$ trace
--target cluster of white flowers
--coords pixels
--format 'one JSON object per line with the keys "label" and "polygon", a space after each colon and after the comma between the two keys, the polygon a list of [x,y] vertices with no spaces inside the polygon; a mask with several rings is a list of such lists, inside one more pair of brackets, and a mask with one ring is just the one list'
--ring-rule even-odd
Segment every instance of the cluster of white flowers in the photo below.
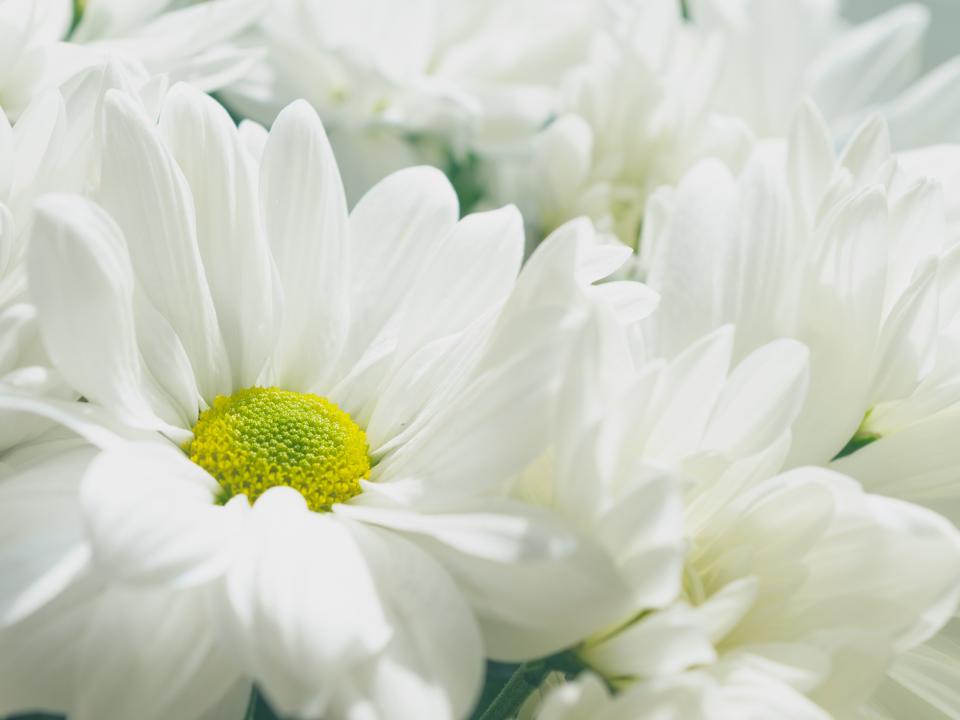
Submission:
{"label": "cluster of white flowers", "polygon": [[831,0],[0,0],[0,718],[98,720],[960,720],[960,57],[929,68],[923,46],[931,11],[909,3],[853,25]]}

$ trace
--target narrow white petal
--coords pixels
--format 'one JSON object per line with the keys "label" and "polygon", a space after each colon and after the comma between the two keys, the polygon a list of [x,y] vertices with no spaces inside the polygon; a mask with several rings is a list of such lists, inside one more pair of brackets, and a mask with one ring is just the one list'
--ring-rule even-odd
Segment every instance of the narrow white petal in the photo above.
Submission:
{"label": "narrow white petal", "polygon": [[458,216],[458,202],[452,187],[444,175],[434,168],[418,167],[398,171],[375,185],[357,204],[350,216],[351,256],[351,307],[353,311],[349,351],[344,362],[355,361],[384,329],[412,291],[418,285],[428,259],[452,232]]}
{"label": "narrow white petal", "polygon": [[380,654],[394,633],[363,550],[346,525],[350,520],[309,512],[301,495],[288,488],[273,488],[262,495],[252,508],[243,541],[237,541],[235,560],[227,575],[216,617],[221,639],[246,672],[265,692],[272,706],[283,715],[319,716],[324,713],[342,678],[349,679],[357,668]]}
{"label": "narrow white petal", "polygon": [[39,311],[39,326],[48,352],[60,372],[78,392],[135,426],[158,429],[164,426],[148,399],[149,383],[137,346],[134,315],[134,280],[121,231],[104,211],[87,200],[69,196],[47,196],[39,207],[35,235],[28,260],[32,292]]}
{"label": "narrow white petal", "polygon": [[[338,508],[338,512],[399,531],[441,563],[455,580],[478,616],[490,657],[510,661],[547,654],[560,649],[613,622],[625,612],[629,594],[607,554],[576,535],[573,530],[545,511],[508,500],[478,500],[470,512],[442,512],[424,513],[349,505]],[[591,613],[582,613],[583,607],[591,607]]]}
{"label": "narrow white petal", "polygon": [[214,504],[219,486],[205,471],[189,462],[179,450],[169,446],[129,443],[100,454],[85,473],[80,494],[95,563],[102,572],[118,580],[135,583],[162,582],[170,586],[185,586],[200,583],[219,576],[226,570],[244,518],[245,503],[233,502],[224,507]]}
{"label": "narrow white petal", "polygon": [[469,712],[479,692],[483,673],[483,646],[476,622],[461,592],[441,566],[415,546],[393,533],[357,525],[351,530],[358,539],[373,573],[394,633],[382,656],[373,661],[369,668],[357,671],[351,679],[354,693],[338,693],[330,713],[348,718],[364,716],[359,707],[370,706],[382,717],[415,720],[426,718],[453,720]]}
{"label": "narrow white petal", "polygon": [[82,633],[77,682],[79,689],[76,708],[69,716],[78,720],[127,720],[132,717],[154,720],[173,718],[196,719],[221,698],[237,679],[237,674],[227,657],[217,647],[209,624],[204,595],[198,590],[177,593],[116,587],[106,591],[99,599]]}
{"label": "narrow white petal", "polygon": [[321,122],[314,110],[302,100],[285,108],[276,119],[263,151],[260,179],[261,211],[269,245],[278,271],[283,297],[283,317],[275,359],[275,381],[286,387],[306,390],[323,381],[341,349],[347,325],[346,284],[349,265],[347,250],[347,210],[339,171]]}
{"label": "narrow white petal", "polygon": [[261,231],[254,169],[233,123],[223,108],[211,98],[180,83],[168,94],[160,123],[160,129],[192,192],[197,215],[197,240],[231,367],[235,387],[247,387],[255,383],[273,346],[279,323],[279,299],[274,297],[272,260]]}
{"label": "narrow white petal", "polygon": [[7,477],[0,484],[0,572],[5,580],[0,585],[0,626],[8,626],[31,614],[69,587],[78,577],[89,569],[90,551],[84,537],[84,531],[77,498],[79,480],[96,452],[94,448],[74,442],[71,447],[61,451],[57,445],[48,445],[49,457]]}
{"label": "narrow white petal", "polygon": [[775,442],[793,423],[805,401],[809,375],[808,363],[809,353],[804,345],[795,341],[784,339],[763,346],[749,355],[732,372],[725,385],[704,434],[702,448],[720,451],[731,458],[744,457],[760,451]]}
{"label": "narrow white petal", "polygon": [[104,155],[100,186],[95,197],[118,223],[126,239],[137,282],[151,303],[167,320],[180,339],[193,367],[199,389],[209,403],[217,393],[230,392],[230,375],[215,311],[197,242],[195,209],[187,181],[153,128],[131,99],[115,91],[108,91],[104,104],[105,132],[114,149]]}

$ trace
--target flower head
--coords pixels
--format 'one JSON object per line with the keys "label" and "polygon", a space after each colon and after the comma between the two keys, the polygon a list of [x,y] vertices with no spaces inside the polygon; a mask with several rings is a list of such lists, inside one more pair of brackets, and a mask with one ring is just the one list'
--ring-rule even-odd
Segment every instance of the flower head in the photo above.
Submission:
{"label": "flower head", "polygon": [[[44,447],[40,457],[18,452],[4,470],[0,511],[40,519],[51,508],[29,490],[36,473],[51,477],[69,522],[52,518],[33,533],[50,541],[51,552],[36,556],[26,544],[5,559],[23,570],[0,596],[0,638],[41,664],[51,651],[32,631],[50,618],[71,635],[80,622],[90,638],[44,688],[30,682],[31,661],[3,673],[18,691],[0,694],[3,712],[38,706],[88,717],[195,717],[256,683],[282,715],[356,717],[400,706],[413,717],[460,717],[469,709],[478,690],[484,654],[509,660],[558,650],[571,641],[581,601],[607,616],[620,601],[611,566],[572,526],[503,496],[501,489],[542,451],[564,359],[581,326],[583,283],[565,238],[549,243],[518,277],[523,241],[521,219],[512,207],[460,219],[453,190],[438,171],[418,167],[385,179],[348,214],[336,164],[316,113],[300,102],[280,114],[260,152],[218,105],[185,85],[174,86],[163,104],[158,127],[131,99],[111,90],[104,98],[102,122],[115,147],[103,156],[93,200],[70,194],[47,194],[39,203],[26,267],[40,331],[53,366],[87,402],[60,402],[4,391],[0,406],[56,419],[80,438]],[[131,663],[121,698],[96,678],[105,657]],[[138,649],[160,627],[147,661]],[[532,612],[550,597],[550,613]],[[169,677],[177,692],[155,682]]]}

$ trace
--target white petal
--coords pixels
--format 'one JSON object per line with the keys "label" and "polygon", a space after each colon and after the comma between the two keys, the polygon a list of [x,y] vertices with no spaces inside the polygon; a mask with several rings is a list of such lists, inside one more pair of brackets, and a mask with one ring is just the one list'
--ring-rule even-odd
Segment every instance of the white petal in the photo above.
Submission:
{"label": "white petal", "polygon": [[180,339],[193,367],[199,389],[209,403],[217,393],[230,392],[230,376],[215,311],[197,243],[195,211],[189,187],[182,173],[160,141],[157,133],[130,98],[112,90],[107,93],[104,105],[105,130],[114,150],[105,153],[97,199],[118,223],[126,239],[137,281],[152,305],[166,318]]}
{"label": "white petal", "polygon": [[[409,440],[400,435],[399,447],[380,461],[375,476],[383,480],[414,477],[439,487],[468,489],[473,492],[504,482],[516,474],[545,447],[549,425],[544,421],[557,394],[560,381],[560,363],[575,334],[576,326],[570,327],[570,308],[563,307],[524,314],[499,338],[495,337],[475,373],[452,392],[434,397],[433,402],[423,414],[424,421],[409,427]],[[520,337],[525,337],[527,344],[521,345]]]}
{"label": "white petal", "polygon": [[735,238],[736,199],[734,181],[727,168],[715,162],[703,162],[686,175],[677,190],[671,220],[653,249],[647,283],[662,296],[656,317],[660,352],[668,356],[674,355],[727,320],[719,303],[720,291],[718,287],[727,263],[732,262],[731,246]]}
{"label": "white petal", "polygon": [[960,646],[958,642],[958,628],[960,622],[954,617],[938,635],[925,644],[898,657],[887,678],[873,698],[871,704],[882,706],[891,717],[916,717],[944,719],[956,716],[960,708],[960,694],[957,689],[960,676]]}
{"label": "white petal", "polygon": [[960,75],[960,59],[953,58],[931,71],[884,108],[890,127],[891,136],[897,147],[903,149],[916,148],[948,142],[953,143],[960,141],[960,135],[953,120],[960,105],[960,93],[957,88]]}
{"label": "white petal", "polygon": [[414,353],[429,343],[462,332],[481,319],[494,316],[501,308],[513,287],[519,268],[523,250],[523,233],[522,220],[516,208],[508,207],[501,210],[471,215],[460,222],[448,238],[427,262],[419,281],[410,290],[406,307],[401,311],[398,332],[399,342],[393,361],[394,366],[386,380],[367,428],[372,447],[377,447],[410,423],[428,397],[423,389],[443,381],[432,372],[419,380],[426,385],[409,383],[410,371],[415,369],[423,373],[424,361]]}
{"label": "white petal", "polygon": [[830,467],[857,479],[870,492],[902,499],[928,507],[960,524],[960,491],[955,480],[960,472],[960,448],[953,440],[960,431],[960,416],[952,412],[942,414],[899,430],[831,463]]}
{"label": "white petal", "polygon": [[185,586],[199,583],[221,575],[226,569],[237,543],[236,536],[242,526],[244,502],[235,501],[222,508],[214,503],[220,487],[209,474],[187,460],[179,450],[169,446],[130,443],[101,453],[84,475],[80,495],[95,562],[100,570],[115,579],[133,583],[163,582],[169,586]]}
{"label": "white petal", "polygon": [[827,116],[834,117],[853,112],[896,93],[912,80],[919,69],[922,59],[922,41],[929,22],[930,11],[918,3],[898,7],[837,36],[833,43],[820,54],[809,72],[809,91]]}
{"label": "white petal", "polygon": [[[338,508],[338,512],[400,531],[443,565],[460,587],[477,614],[490,657],[505,660],[517,660],[552,653],[611,623],[625,612],[628,592],[607,554],[582,539],[550,513],[514,502],[494,499],[481,501],[461,511],[424,513],[349,505]],[[590,613],[582,613],[583,607],[591,607]]]}
{"label": "white petal", "polygon": [[904,398],[912,393],[931,369],[933,364],[938,320],[937,305],[937,265],[932,259],[919,266],[914,279],[894,305],[884,323],[875,353],[871,399],[876,403]]}
{"label": "white petal", "polygon": [[136,439],[144,439],[147,433],[135,431],[121,423],[101,408],[91,404],[5,392],[0,394],[0,409],[23,412],[50,419],[75,433],[96,447],[107,448],[115,446],[123,442],[123,438]]}
{"label": "white petal", "polygon": [[720,258],[724,270],[715,293],[724,318],[736,323],[737,335],[735,357],[739,358],[762,343],[784,335],[778,323],[794,297],[798,260],[792,209],[789,195],[782,179],[782,161],[772,153],[756,151],[748,162],[739,179],[739,225],[734,246],[727,250],[729,257]]}
{"label": "white petal", "polygon": [[[761,557],[768,570],[759,573],[761,602],[775,604],[794,618],[789,627],[776,628],[759,613],[753,613],[737,628],[741,638],[760,631],[769,639],[796,637],[834,627],[873,635],[893,650],[902,650],[924,641],[945,623],[955,609],[960,589],[960,536],[950,522],[928,510],[898,500],[865,494],[855,483],[841,475],[821,468],[803,468],[780,475],[767,485],[765,498],[737,526],[737,533],[748,533],[742,537],[776,537],[776,543],[765,540],[763,550],[754,557],[755,564]],[[764,573],[775,579],[793,564],[803,585],[788,593],[789,585],[781,580],[765,588]],[[826,498],[834,508],[832,516],[822,508]],[[743,623],[752,623],[751,631]]]}
{"label": "white petal", "polygon": [[838,207],[824,224],[822,245],[815,260],[816,273],[808,279],[799,301],[805,309],[794,337],[805,343],[810,351],[810,389],[804,409],[794,428],[794,441],[789,462],[793,464],[822,463],[840,451],[858,427],[869,404],[869,377],[864,369],[869,367],[878,334],[886,271],[886,256],[879,250],[887,229],[885,197],[879,190],[870,189],[855,195]]}
{"label": "white petal", "polygon": [[271,353],[279,321],[279,301],[274,297],[272,260],[261,232],[257,200],[256,176],[233,123],[223,108],[211,98],[180,83],[168,94],[160,123],[160,130],[191,188],[197,214],[197,239],[231,367],[235,388],[254,385],[267,357]]}
{"label": "white petal", "polygon": [[15,715],[25,712],[42,710],[60,714],[70,714],[75,707],[78,690],[77,679],[81,650],[79,640],[88,624],[92,607],[101,588],[99,583],[88,578],[72,587],[32,616],[8,629],[0,630],[0,644],[5,650],[0,655],[0,713]]}
{"label": "white petal", "polygon": [[678,605],[633,622],[607,639],[597,643],[589,642],[580,653],[590,665],[609,677],[643,677],[668,675],[699,665],[712,663],[716,658],[716,653],[697,614],[686,606]]}
{"label": "white petal", "polygon": [[418,167],[398,171],[375,185],[357,204],[350,216],[351,256],[351,307],[353,311],[349,352],[345,362],[355,361],[386,326],[411,291],[418,283],[428,259],[453,230],[458,216],[458,203],[452,187],[444,175],[434,168]]}
{"label": "white petal", "polygon": [[791,188],[800,202],[801,216],[812,219],[816,214],[822,195],[827,187],[833,172],[835,163],[832,138],[824,120],[818,109],[810,101],[804,101],[796,114],[791,129],[788,148],[788,170]]}
{"label": "white petal", "polygon": [[887,123],[879,116],[874,116],[859,127],[845,148],[839,160],[840,165],[850,171],[856,188],[874,179],[875,175],[887,162],[891,155],[891,143]]}
{"label": "white petal", "polygon": [[302,100],[285,108],[276,119],[263,151],[260,180],[261,211],[269,243],[278,271],[283,294],[283,318],[275,362],[275,381],[286,387],[307,390],[326,379],[342,345],[347,325],[345,287],[348,271],[346,202],[338,168],[322,125],[314,110]]}
{"label": "white petal", "polygon": [[[52,360],[66,380],[87,398],[102,405],[130,424],[145,428],[165,428],[149,401],[149,378],[143,368],[136,341],[133,306],[134,280],[120,230],[108,215],[91,202],[77,197],[55,195],[46,197],[39,206],[34,239],[28,261],[32,292],[39,311],[40,330]],[[167,417],[171,419],[171,409],[165,408]]]}
{"label": "white petal", "polygon": [[804,344],[785,339],[770,343],[753,352],[739,364],[727,380],[704,434],[702,448],[720,451],[730,458],[744,457],[760,451],[772,444],[791,426],[804,403],[808,384],[808,352]]}
{"label": "white petal", "polygon": [[730,365],[733,342],[733,327],[724,326],[701,339],[683,352],[659,374],[656,394],[650,404],[653,410],[646,422],[651,425],[644,443],[645,452],[653,458],[670,463],[677,462],[700,448],[707,425],[724,385]]}
{"label": "white petal", "polygon": [[347,526],[350,520],[309,512],[301,495],[290,488],[273,488],[262,495],[253,507],[243,540],[237,542],[235,561],[227,575],[222,601],[217,606],[216,619],[222,641],[250,677],[263,689],[272,706],[282,715],[296,714],[311,717],[323,714],[339,683],[351,677],[356,667],[373,659],[385,648],[394,634],[363,551]]}
{"label": "white petal", "polygon": [[127,720],[132,717],[154,720],[174,717],[195,720],[217,702],[238,677],[227,657],[216,647],[206,612],[205,599],[199,590],[176,593],[138,590],[116,587],[104,592],[82,633],[77,683],[79,688],[77,706],[69,716],[78,720]]}
{"label": "white petal", "polygon": [[5,580],[0,585],[0,626],[7,626],[33,613],[66,589],[89,568],[90,550],[85,540],[77,493],[79,480],[95,453],[94,448],[73,442],[65,451],[56,444],[48,445],[47,457],[0,481],[0,572]]}
{"label": "white petal", "polygon": [[376,709],[376,716],[415,720],[432,718],[453,720],[465,716],[479,693],[483,670],[483,648],[476,622],[460,591],[440,566],[419,549],[393,533],[357,525],[351,529],[359,541],[374,576],[395,634],[381,656],[372,661],[369,668],[356,672],[345,685],[352,686],[353,693],[339,692],[331,709],[331,715],[362,718],[366,709]]}
{"label": "white petal", "polygon": [[890,212],[890,256],[884,306],[884,317],[888,313],[892,304],[903,292],[913,279],[922,262],[940,254],[945,244],[946,235],[944,190],[938,182],[925,178],[908,187],[892,204]]}

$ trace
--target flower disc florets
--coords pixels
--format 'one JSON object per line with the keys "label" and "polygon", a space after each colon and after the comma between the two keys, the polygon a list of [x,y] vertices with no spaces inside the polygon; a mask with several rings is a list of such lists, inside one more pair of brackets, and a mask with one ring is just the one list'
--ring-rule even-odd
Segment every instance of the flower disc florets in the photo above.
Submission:
{"label": "flower disc florets", "polygon": [[370,477],[370,465],[366,435],[350,416],[329,400],[313,394],[292,392],[275,388],[250,387],[228,396],[218,396],[211,407],[202,413],[193,429],[194,437],[184,448],[192,461],[207,471],[221,484],[224,499],[243,494],[252,502],[270,487],[286,486],[300,491],[312,511],[327,511],[334,503],[345,502],[361,492],[360,480]]}

